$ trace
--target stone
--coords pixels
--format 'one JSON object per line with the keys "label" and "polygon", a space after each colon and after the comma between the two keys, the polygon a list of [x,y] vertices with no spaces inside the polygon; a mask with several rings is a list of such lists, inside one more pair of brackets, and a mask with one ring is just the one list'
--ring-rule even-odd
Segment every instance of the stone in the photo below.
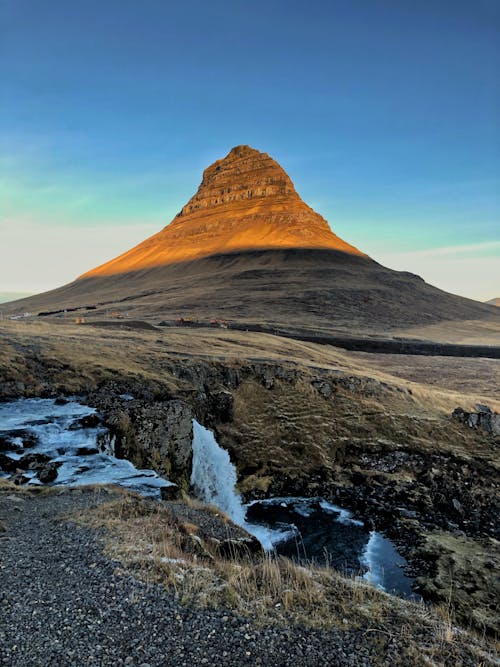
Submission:
{"label": "stone", "polygon": [[452,418],[456,419],[468,426],[475,429],[479,428],[487,433],[497,436],[500,435],[500,414],[492,411],[488,406],[481,404],[477,404],[475,408],[479,411],[470,413],[465,411],[461,407],[457,407],[452,414]]}
{"label": "stone", "polygon": [[228,538],[223,540],[219,540],[216,546],[217,554],[221,557],[228,559],[242,559],[250,557],[254,555],[263,553],[262,545],[260,543],[255,537],[249,535],[248,537]]}
{"label": "stone", "polygon": [[30,453],[24,456],[17,462],[18,468],[27,469],[31,470],[36,469],[50,461],[50,457],[45,454],[36,452],[38,453]]}
{"label": "stone", "polygon": [[321,380],[313,380],[311,384],[312,384],[319,393],[326,399],[330,398],[332,396],[333,392],[332,386],[329,382]]}
{"label": "stone", "polygon": [[99,449],[89,446],[82,446],[77,449],[75,453],[78,456],[86,456],[93,455],[99,453]]}
{"label": "stone", "polygon": [[0,453],[0,469],[7,473],[13,472],[19,468],[18,461],[17,461],[4,454]]}
{"label": "stone", "polygon": [[93,412],[92,414],[84,416],[76,420],[69,426],[69,430],[74,430],[90,428],[94,428],[98,426],[101,422],[100,416]]}
{"label": "stone", "polygon": [[15,442],[13,437],[5,436],[0,436],[0,451],[15,451],[19,450],[20,446],[19,444]]}
{"label": "stone", "polygon": [[21,473],[16,473],[9,478],[9,481],[15,484],[16,485],[23,485],[29,482],[29,478],[23,474]]}
{"label": "stone", "polygon": [[233,421],[233,398],[231,392],[224,390],[220,390],[210,394],[210,411],[213,416],[215,421],[224,423]]}
{"label": "stone", "polygon": [[92,396],[92,404],[98,408],[103,417],[104,424],[110,432],[98,440],[99,448],[113,454],[119,458],[126,458],[141,468],[152,468],[162,476],[180,487],[184,486],[188,483],[191,472],[192,450],[192,408],[184,401],[177,399],[162,401],[144,400],[124,401],[105,390]]}
{"label": "stone", "polygon": [[44,484],[50,483],[56,479],[58,474],[58,463],[49,463],[43,467],[38,473],[38,479]]}
{"label": "stone", "polygon": [[69,401],[69,400],[62,396],[60,396],[55,399],[54,403],[59,406],[64,405],[66,405]]}
{"label": "stone", "polygon": [[452,505],[453,507],[458,513],[463,514],[464,510],[462,504],[455,498],[453,498],[452,501]]}

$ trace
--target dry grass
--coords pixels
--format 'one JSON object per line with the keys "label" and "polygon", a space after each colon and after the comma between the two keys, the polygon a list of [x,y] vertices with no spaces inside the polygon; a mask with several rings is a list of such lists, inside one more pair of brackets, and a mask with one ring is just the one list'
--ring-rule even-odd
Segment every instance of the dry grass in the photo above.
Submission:
{"label": "dry grass", "polygon": [[14,494],[22,496],[32,496],[53,493],[60,490],[60,488],[41,485],[17,485],[7,479],[0,479],[0,493],[5,493]]}
{"label": "dry grass", "polygon": [[479,656],[484,656],[484,664],[490,664],[493,647],[472,634],[453,626],[450,610],[444,607],[436,609],[390,596],[368,585],[358,578],[346,577],[329,567],[304,567],[284,558],[267,555],[257,559],[219,558],[210,553],[210,545],[205,542],[199,550],[193,549],[188,535],[197,533],[194,526],[178,525],[167,506],[145,501],[129,493],[120,498],[79,514],[77,520],[91,527],[105,530],[104,541],[107,554],[122,563],[122,567],[133,570],[135,575],[150,583],[162,583],[183,605],[199,608],[233,609],[261,624],[274,623],[296,623],[316,628],[364,628],[365,634],[373,639],[372,634],[401,639],[406,657],[401,664],[442,664],[443,655],[462,651],[465,646]]}
{"label": "dry grass", "polygon": [[39,385],[36,365],[44,364],[51,373],[50,382],[70,391],[76,391],[94,386],[101,379],[118,374],[145,381],[158,382],[175,393],[183,384],[172,372],[172,364],[185,363],[199,359],[237,367],[254,362],[275,363],[313,373],[317,370],[370,378],[396,386],[405,392],[412,390],[414,399],[407,401],[408,408],[423,409],[443,414],[459,404],[470,408],[475,402],[485,402],[500,412],[500,400],[495,398],[500,380],[500,361],[494,360],[386,355],[346,352],[334,347],[292,340],[260,333],[203,329],[160,329],[156,331],[138,330],[100,329],[65,323],[59,324],[35,321],[12,322],[0,321],[3,344],[0,350],[0,364],[6,379]]}
{"label": "dry grass", "polygon": [[[167,506],[147,502],[128,493],[120,498],[79,514],[77,520],[93,527],[106,529],[106,549],[108,553],[139,572],[148,580],[160,581],[173,590],[184,604],[235,608],[256,618],[264,619],[270,614],[276,618],[286,615],[308,625],[319,627],[341,624],[346,615],[350,617],[349,623],[361,624],[367,618],[373,619],[381,613],[381,605],[386,596],[357,579],[344,578],[332,569],[316,567],[310,569],[295,564],[285,558],[276,558],[266,555],[256,560],[250,557],[243,559],[217,557],[207,541],[200,545],[200,549],[194,548],[189,538],[198,532],[196,525],[177,522]],[[203,507],[200,503],[194,502],[197,508]]]}
{"label": "dry grass", "polygon": [[[287,469],[298,475],[304,471],[337,465],[349,443],[374,441],[381,438],[410,447],[492,458],[491,450],[480,437],[452,422],[449,416],[457,405],[469,410],[477,403],[485,403],[500,412],[500,400],[492,395],[500,380],[500,360],[453,359],[350,353],[331,347],[249,332],[174,328],[155,331],[104,329],[67,324],[0,321],[3,344],[0,348],[0,382],[4,387],[22,384],[27,394],[38,395],[48,386],[54,391],[68,393],[93,390],[105,380],[136,381],[161,397],[176,395],[190,400],[197,388],[195,384],[179,378],[192,372],[195,378],[199,366],[243,369],[240,377],[248,377],[250,364],[277,366],[297,373],[298,381],[276,381],[272,390],[265,389],[257,377],[245,380],[234,393],[234,421],[220,426],[220,443],[234,454],[245,479],[242,488],[267,490],[272,483],[275,471]],[[359,390],[340,390],[327,400],[312,387],[311,380],[325,378],[357,378],[361,383],[368,381],[375,388],[375,396]],[[466,376],[463,382],[458,381],[462,370]]]}

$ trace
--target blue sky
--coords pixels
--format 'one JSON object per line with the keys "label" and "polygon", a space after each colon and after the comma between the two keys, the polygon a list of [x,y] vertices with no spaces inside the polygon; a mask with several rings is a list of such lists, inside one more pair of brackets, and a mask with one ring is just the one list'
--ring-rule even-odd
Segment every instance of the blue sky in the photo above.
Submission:
{"label": "blue sky", "polygon": [[500,296],[500,3],[496,0],[419,0],[371,0],[212,2],[149,0],[88,0],[76,3],[63,0],[0,0],[0,290],[38,291],[60,285],[93,266],[116,255],[166,225],[198,187],[203,168],[238,144],[247,143],[274,156],[287,170],[304,200],[328,219],[334,231],[386,265],[420,273],[426,280],[453,292],[480,299]]}

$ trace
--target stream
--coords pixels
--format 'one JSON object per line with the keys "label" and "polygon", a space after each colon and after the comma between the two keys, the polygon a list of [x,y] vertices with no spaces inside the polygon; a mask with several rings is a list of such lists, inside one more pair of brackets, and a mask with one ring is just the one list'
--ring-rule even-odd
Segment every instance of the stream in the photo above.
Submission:
{"label": "stream", "polygon": [[[193,419],[193,461],[191,485],[198,499],[216,506],[260,541],[264,549],[271,550],[302,563],[328,564],[347,574],[358,575],[381,589],[409,598],[419,598],[412,590],[412,580],[403,573],[406,562],[391,542],[380,533],[366,529],[362,520],[354,517],[348,511],[320,498],[273,498],[244,504],[236,490],[237,474],[227,452],[219,446],[212,432]],[[72,400],[62,401],[51,399],[22,399],[0,404],[0,477],[11,478],[20,483],[31,485],[54,485],[117,484],[146,496],[160,499],[160,488],[172,485],[151,470],[139,470],[129,461],[115,457],[113,443],[106,428],[100,424],[95,409]]]}

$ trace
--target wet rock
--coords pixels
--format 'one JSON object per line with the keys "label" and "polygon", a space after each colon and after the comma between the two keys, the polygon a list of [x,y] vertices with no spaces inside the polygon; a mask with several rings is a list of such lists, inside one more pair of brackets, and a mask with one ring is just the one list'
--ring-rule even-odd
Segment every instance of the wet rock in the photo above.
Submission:
{"label": "wet rock", "polygon": [[48,455],[41,453],[29,453],[21,458],[17,463],[17,467],[26,470],[31,470],[36,469],[50,461],[50,457]]}
{"label": "wet rock", "polygon": [[25,448],[31,448],[37,446],[39,440],[38,436],[34,433],[23,431],[20,436],[22,440],[23,446]]}
{"label": "wet rock", "polygon": [[75,453],[78,456],[85,456],[97,454],[99,453],[99,449],[98,449],[94,447],[86,446],[82,446],[77,449]]}
{"label": "wet rock", "polygon": [[38,479],[44,484],[50,483],[56,479],[58,474],[58,467],[57,463],[49,463],[44,466],[38,473]]}
{"label": "wet rock", "polygon": [[0,453],[0,469],[7,473],[15,472],[18,468],[18,461],[13,459],[5,454]]}
{"label": "wet rock", "polygon": [[92,414],[84,416],[76,420],[69,426],[69,430],[74,430],[90,428],[94,428],[98,426],[101,422],[100,416],[93,412]]}
{"label": "wet rock", "polygon": [[21,447],[20,443],[16,443],[14,438],[7,436],[0,436],[0,451],[17,451]]}
{"label": "wet rock", "polygon": [[39,440],[36,434],[24,429],[17,429],[9,431],[3,431],[0,437],[0,450],[9,451],[13,451],[20,448],[31,448],[37,445]]}
{"label": "wet rock", "polygon": [[8,480],[16,485],[23,485],[29,482],[30,478],[20,472],[13,475]]}
{"label": "wet rock", "polygon": [[108,455],[115,456],[115,442],[116,438],[115,435],[110,432],[109,429],[105,429],[97,434],[96,438],[96,442],[99,452],[104,453]]}
{"label": "wet rock", "polygon": [[70,402],[69,401],[69,400],[64,397],[60,396],[56,398],[54,402],[57,406],[65,405]]}

